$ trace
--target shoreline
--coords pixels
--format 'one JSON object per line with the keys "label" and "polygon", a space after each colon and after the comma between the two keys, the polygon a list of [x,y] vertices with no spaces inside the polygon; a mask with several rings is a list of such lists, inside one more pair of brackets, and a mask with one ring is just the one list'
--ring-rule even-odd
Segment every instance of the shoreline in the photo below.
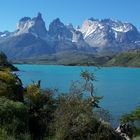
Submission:
{"label": "shoreline", "polygon": [[72,67],[78,66],[83,67],[81,66],[90,67],[94,66],[92,67],[103,68],[115,68],[113,67],[120,68],[138,68],[139,70],[140,66],[128,66],[114,65],[111,66],[107,65],[88,65],[74,64],[63,64],[49,63],[11,63],[14,65],[46,65],[51,66],[49,65],[63,66],[74,66]]}

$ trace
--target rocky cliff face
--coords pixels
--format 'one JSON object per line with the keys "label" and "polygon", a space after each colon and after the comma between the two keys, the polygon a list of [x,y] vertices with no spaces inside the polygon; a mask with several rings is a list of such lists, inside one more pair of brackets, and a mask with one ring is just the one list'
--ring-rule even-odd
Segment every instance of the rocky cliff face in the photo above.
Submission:
{"label": "rocky cliff face", "polygon": [[72,34],[68,28],[61,22],[59,18],[58,18],[54,20],[50,23],[49,28],[49,35],[51,36],[56,40],[61,40],[59,41],[64,40],[68,40],[69,41],[70,39],[70,42],[72,38]]}
{"label": "rocky cliff face", "polygon": [[27,33],[30,33],[36,36],[37,37],[41,38],[45,38],[47,36],[47,32],[45,24],[45,22],[43,21],[41,13],[38,13],[37,17],[32,18],[32,19],[29,17],[25,17],[21,19],[20,20],[17,24],[17,32],[16,30],[15,35],[19,35]]}

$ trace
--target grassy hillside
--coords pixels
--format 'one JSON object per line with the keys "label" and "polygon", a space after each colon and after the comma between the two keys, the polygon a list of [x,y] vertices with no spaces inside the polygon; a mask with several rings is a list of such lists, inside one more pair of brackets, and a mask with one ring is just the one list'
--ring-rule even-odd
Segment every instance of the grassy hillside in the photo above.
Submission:
{"label": "grassy hillside", "polygon": [[94,65],[99,66],[97,65],[102,65],[112,58],[113,57],[107,56],[103,56],[103,55],[101,56],[97,54],[81,52],[73,51],[62,51],[64,52],[55,53],[57,54],[46,55],[35,58],[25,59],[14,61],[16,63],[28,63],[45,64],[50,64],[67,65]]}
{"label": "grassy hillside", "polygon": [[89,53],[73,51],[65,51],[54,54],[44,55],[39,57],[27,59],[17,60],[13,62],[15,63],[21,63],[38,64],[50,64],[65,65],[69,65],[73,66],[77,65],[94,66],[122,66],[129,67],[127,66],[134,67],[140,67],[140,50],[129,50],[131,51],[123,52],[121,53],[116,55],[112,54],[113,55],[109,54]]}
{"label": "grassy hillside", "polygon": [[140,67],[140,50],[130,50],[132,51],[124,52],[115,56],[109,61],[105,64],[108,66],[127,66],[136,67]]}

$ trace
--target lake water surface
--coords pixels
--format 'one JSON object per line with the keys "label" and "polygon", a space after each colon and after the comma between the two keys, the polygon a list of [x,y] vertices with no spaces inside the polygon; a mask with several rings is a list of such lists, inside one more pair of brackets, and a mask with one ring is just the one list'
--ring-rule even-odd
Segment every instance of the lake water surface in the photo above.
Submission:
{"label": "lake water surface", "polygon": [[65,92],[68,91],[72,80],[79,80],[80,78],[80,72],[83,70],[88,70],[95,73],[97,81],[94,83],[96,88],[96,94],[100,96],[104,96],[100,104],[104,108],[109,110],[113,115],[118,116],[123,115],[121,114],[129,112],[132,110],[137,106],[140,104],[140,68],[132,68],[112,67],[100,68],[100,69],[90,66],[91,67],[83,66],[68,66],[48,65],[27,65],[25,64],[21,65],[14,65],[19,68],[20,71],[18,72],[17,73],[22,80],[24,87],[33,81],[41,80],[41,84],[42,88],[50,87],[51,88],[57,88],[61,91]]}

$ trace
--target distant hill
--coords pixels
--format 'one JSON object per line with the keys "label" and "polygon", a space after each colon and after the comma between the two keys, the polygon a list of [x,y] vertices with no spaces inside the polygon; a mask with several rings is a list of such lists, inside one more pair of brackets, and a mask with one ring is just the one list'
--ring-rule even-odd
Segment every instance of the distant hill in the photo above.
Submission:
{"label": "distant hill", "polygon": [[48,55],[44,55],[39,57],[35,57],[28,59],[29,58],[25,59],[19,60],[14,61],[14,63],[18,63],[41,64],[49,64],[66,65],[70,65],[72,66],[77,65],[94,66],[117,66],[134,67],[140,67],[140,50],[130,50],[132,51],[123,52],[116,55],[109,55],[106,53],[101,53],[96,54],[73,51],[67,51],[61,52],[54,54]]}
{"label": "distant hill", "polygon": [[115,56],[109,61],[105,64],[108,66],[125,66],[136,67],[140,67],[140,50],[132,50],[130,51],[124,52],[119,54]]}
{"label": "distant hill", "polygon": [[24,63],[35,64],[33,63],[38,64],[49,64],[66,65],[72,65],[70,66],[80,65],[91,66],[89,65],[96,66],[102,66],[113,57],[111,56],[104,55],[102,54],[101,56],[96,54],[90,53],[85,53],[81,51],[82,52],[76,51],[62,51],[64,52],[54,53],[56,54],[45,55],[38,57],[34,57],[29,59],[27,58],[28,59],[15,60],[14,63]]}

